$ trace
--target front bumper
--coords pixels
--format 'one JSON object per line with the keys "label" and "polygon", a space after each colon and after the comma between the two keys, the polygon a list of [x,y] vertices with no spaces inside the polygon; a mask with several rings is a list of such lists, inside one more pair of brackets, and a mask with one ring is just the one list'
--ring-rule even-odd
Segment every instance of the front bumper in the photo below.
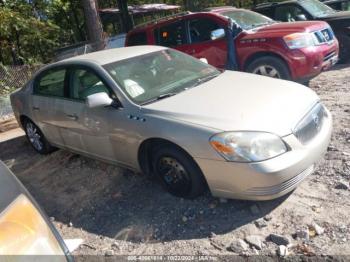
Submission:
{"label": "front bumper", "polygon": [[303,82],[312,78],[316,76],[322,72],[328,70],[334,66],[338,62],[339,48],[338,41],[336,40],[330,44],[326,44],[319,46],[312,47],[296,50],[291,51],[288,58],[290,66],[292,73],[293,79],[299,82]]}
{"label": "front bumper", "polygon": [[195,159],[202,171],[206,179],[212,194],[217,197],[251,200],[269,200],[277,198],[284,195],[293,190],[308,176],[313,172],[315,165],[325,153],[330,142],[332,130],[332,118],[329,112],[329,116],[322,126],[322,128],[315,138],[306,145],[301,144],[294,134],[282,138],[287,143],[291,150],[284,154],[269,160],[253,163],[238,163],[197,158]]}

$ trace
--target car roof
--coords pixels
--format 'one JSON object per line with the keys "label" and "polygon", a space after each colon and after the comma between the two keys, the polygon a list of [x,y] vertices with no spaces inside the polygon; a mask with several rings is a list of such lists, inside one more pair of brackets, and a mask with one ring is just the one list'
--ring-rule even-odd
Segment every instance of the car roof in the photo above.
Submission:
{"label": "car roof", "polygon": [[165,47],[156,46],[131,46],[133,47],[128,47],[116,48],[100,51],[90,53],[73,57],[63,60],[58,63],[82,62],[83,61],[95,63],[99,65],[103,65],[115,62],[122,60],[139,56],[153,52],[160,51],[168,48]]}
{"label": "car roof", "polygon": [[342,2],[349,2],[350,0],[321,0],[321,2],[328,4]]}
{"label": "car roof", "polygon": [[210,7],[203,10],[205,12],[218,12],[227,10],[236,9],[237,9],[236,7],[232,6],[218,6],[214,7]]}

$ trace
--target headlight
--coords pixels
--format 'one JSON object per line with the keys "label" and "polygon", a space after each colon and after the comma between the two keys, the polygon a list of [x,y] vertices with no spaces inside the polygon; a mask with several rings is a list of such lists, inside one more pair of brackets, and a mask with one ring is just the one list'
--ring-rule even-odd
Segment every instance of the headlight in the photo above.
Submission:
{"label": "headlight", "polygon": [[273,134],[264,132],[224,132],[226,133],[221,133],[214,136],[210,139],[210,143],[219,154],[229,161],[240,162],[256,162],[266,160],[275,157],[284,153],[287,151],[286,145],[284,143],[281,138]]}
{"label": "headlight", "polygon": [[313,37],[312,34],[308,33],[294,33],[283,37],[283,39],[288,47],[291,49],[298,49],[313,46],[315,45],[315,42]]}
{"label": "headlight", "polygon": [[49,227],[37,209],[33,205],[29,199],[23,195],[19,195],[0,215],[0,255],[62,255],[62,261],[66,261],[63,250]]}

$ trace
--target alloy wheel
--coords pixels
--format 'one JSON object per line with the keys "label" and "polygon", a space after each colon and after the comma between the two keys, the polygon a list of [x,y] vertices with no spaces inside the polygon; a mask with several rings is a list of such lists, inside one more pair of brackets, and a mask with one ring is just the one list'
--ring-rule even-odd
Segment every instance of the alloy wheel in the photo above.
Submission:
{"label": "alloy wheel", "polygon": [[29,122],[26,124],[26,132],[29,140],[33,147],[39,151],[40,151],[44,148],[43,147],[42,137],[38,129],[33,123]]}
{"label": "alloy wheel", "polygon": [[268,65],[262,65],[258,67],[252,72],[255,74],[266,76],[274,78],[281,78],[280,74],[277,69],[272,66]]}

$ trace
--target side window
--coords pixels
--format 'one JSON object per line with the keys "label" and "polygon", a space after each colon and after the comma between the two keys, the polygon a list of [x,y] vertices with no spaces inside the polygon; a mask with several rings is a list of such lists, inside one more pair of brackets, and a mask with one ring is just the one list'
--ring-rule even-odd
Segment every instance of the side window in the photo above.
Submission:
{"label": "side window", "polygon": [[34,88],[34,94],[40,95],[51,96],[60,97],[64,97],[65,95],[65,83],[66,69],[53,69],[46,72],[42,75],[35,81]]}
{"label": "side window", "polygon": [[84,69],[76,69],[71,72],[69,82],[69,94],[70,98],[80,100],[85,100],[87,96],[97,93],[104,92],[111,96],[111,92],[109,90],[101,80],[96,74],[88,70]]}
{"label": "side window", "polygon": [[274,19],[274,9],[270,8],[266,8],[262,9],[252,10],[266,16]]}
{"label": "side window", "polygon": [[159,45],[169,47],[174,47],[185,44],[187,43],[185,29],[183,21],[180,21],[175,23],[164,26],[157,29],[155,29],[155,34],[156,44]]}
{"label": "side window", "polygon": [[147,36],[146,32],[136,32],[138,33],[131,34],[128,38],[128,46],[146,45],[148,44],[147,37]]}
{"label": "side window", "polygon": [[200,19],[196,19],[190,20],[189,25],[189,30],[191,41],[191,43],[198,43],[213,40],[212,37],[212,32],[218,29],[224,29],[214,21],[210,19],[206,18],[198,18]]}
{"label": "side window", "polygon": [[306,15],[304,11],[299,7],[295,5],[285,5],[277,7],[276,6],[275,13],[275,20],[279,21],[288,22],[293,22],[302,20],[300,18],[301,16],[305,16],[305,21],[306,19]]}

